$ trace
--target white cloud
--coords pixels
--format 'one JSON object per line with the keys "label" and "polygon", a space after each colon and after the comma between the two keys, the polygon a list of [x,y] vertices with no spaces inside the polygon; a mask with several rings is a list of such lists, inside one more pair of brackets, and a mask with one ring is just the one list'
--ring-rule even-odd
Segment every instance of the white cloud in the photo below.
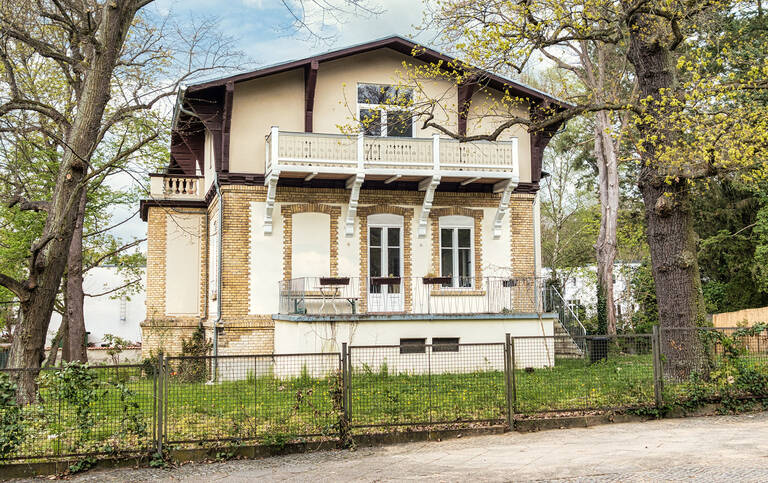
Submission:
{"label": "white cloud", "polygon": [[263,9],[263,0],[242,0],[243,5],[254,8],[259,9]]}

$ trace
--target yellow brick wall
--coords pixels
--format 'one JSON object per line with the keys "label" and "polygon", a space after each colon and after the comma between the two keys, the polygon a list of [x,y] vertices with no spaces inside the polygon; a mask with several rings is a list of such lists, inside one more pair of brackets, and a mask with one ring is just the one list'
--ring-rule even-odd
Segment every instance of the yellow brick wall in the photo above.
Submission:
{"label": "yellow brick wall", "polygon": [[516,300],[515,305],[517,309],[534,312],[536,308],[536,286],[531,280],[535,275],[535,257],[534,218],[533,207],[535,195],[531,194],[513,194],[510,202],[509,213],[510,221],[511,263],[513,277],[527,279],[527,283],[519,283],[513,293]]}
{"label": "yellow brick wall", "polygon": [[[272,314],[249,314],[251,267],[250,252],[251,202],[265,202],[266,187],[230,185],[222,187],[224,206],[222,253],[222,332],[219,343],[220,354],[270,353],[274,348]],[[147,289],[147,319],[142,325],[144,354],[148,356],[161,348],[168,354],[177,354],[181,349],[181,339],[189,337],[201,319],[165,317],[165,290],[166,208],[150,207],[148,214]],[[423,200],[424,193],[381,190],[362,190],[357,215],[360,220],[360,267],[363,278],[367,275],[367,216],[376,213],[391,213],[404,215],[404,278],[411,275],[412,220]],[[284,205],[289,234],[291,225],[290,218],[293,213],[317,210],[331,214],[332,251],[331,274],[338,274],[338,230],[342,223],[340,207],[328,203],[347,204],[350,191],[341,189],[312,189],[279,187],[275,201]],[[534,194],[512,194],[509,212],[512,274],[516,277],[533,277],[535,272],[533,212]],[[476,276],[482,268],[482,211],[470,208],[498,207],[499,194],[445,193],[437,192],[434,198],[431,220],[434,238],[440,235],[434,228],[437,217],[443,214],[464,214],[475,217]],[[209,338],[213,337],[213,320],[207,319],[208,303],[208,236],[206,228],[201,246],[201,315]],[[438,274],[439,268],[433,241],[433,270]],[[406,287],[406,311],[411,308],[410,289]],[[208,211],[208,217],[214,216],[215,199]],[[290,247],[284,248],[287,257],[291,256]],[[285,216],[276,209],[275,216]],[[365,308],[365,299],[360,304]]]}
{"label": "yellow brick wall", "polygon": [[[147,270],[146,293],[146,319],[141,323],[142,335],[142,357],[149,357],[161,351],[170,356],[180,353],[182,339],[190,337],[201,321],[201,317],[176,317],[166,315],[166,288],[167,220],[173,213],[173,209],[161,207],[149,207],[147,217]],[[200,298],[200,314],[205,314],[207,271],[207,233],[204,225],[201,231],[201,244],[200,271],[201,275]],[[198,210],[203,215],[205,210]],[[184,212],[194,211],[188,209]]]}

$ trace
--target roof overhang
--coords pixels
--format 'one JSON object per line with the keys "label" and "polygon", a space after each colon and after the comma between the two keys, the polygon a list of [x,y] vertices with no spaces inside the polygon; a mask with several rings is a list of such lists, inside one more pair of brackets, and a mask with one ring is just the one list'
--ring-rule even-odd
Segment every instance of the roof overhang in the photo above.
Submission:
{"label": "roof overhang", "polygon": [[[251,80],[300,68],[310,67],[314,63],[320,63],[334,60],[383,48],[387,48],[429,63],[441,62],[445,64],[449,63],[458,67],[459,61],[452,57],[399,36],[392,36],[297,60],[276,64],[252,71],[212,80],[189,86],[186,90],[191,93],[225,85],[230,82],[237,83]],[[571,107],[568,103],[539,90],[521,83],[490,72],[479,70],[488,86],[498,90],[509,90],[516,95],[564,107]]]}

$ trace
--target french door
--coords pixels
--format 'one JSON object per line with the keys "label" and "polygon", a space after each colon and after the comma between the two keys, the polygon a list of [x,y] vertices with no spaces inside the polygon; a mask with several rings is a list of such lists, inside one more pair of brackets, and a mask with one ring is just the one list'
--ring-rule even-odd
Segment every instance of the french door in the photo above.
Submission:
{"label": "french door", "polygon": [[370,225],[368,236],[369,243],[368,284],[368,311],[373,312],[403,312],[404,306],[402,271],[402,259],[403,231],[402,226],[384,225]]}

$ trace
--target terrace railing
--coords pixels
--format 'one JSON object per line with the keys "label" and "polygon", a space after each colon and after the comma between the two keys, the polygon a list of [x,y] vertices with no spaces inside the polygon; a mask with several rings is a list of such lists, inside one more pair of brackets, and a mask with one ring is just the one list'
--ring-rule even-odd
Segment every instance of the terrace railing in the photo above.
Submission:
{"label": "terrace railing", "polygon": [[204,195],[202,191],[202,176],[179,175],[163,174],[150,174],[150,195],[156,199],[202,199]]}
{"label": "terrace railing", "polygon": [[423,315],[540,313],[543,309],[542,298],[543,279],[533,278],[485,277],[464,277],[460,278],[442,277],[302,277],[279,282],[279,313],[287,315],[327,316],[341,314],[378,314],[395,313]]}

